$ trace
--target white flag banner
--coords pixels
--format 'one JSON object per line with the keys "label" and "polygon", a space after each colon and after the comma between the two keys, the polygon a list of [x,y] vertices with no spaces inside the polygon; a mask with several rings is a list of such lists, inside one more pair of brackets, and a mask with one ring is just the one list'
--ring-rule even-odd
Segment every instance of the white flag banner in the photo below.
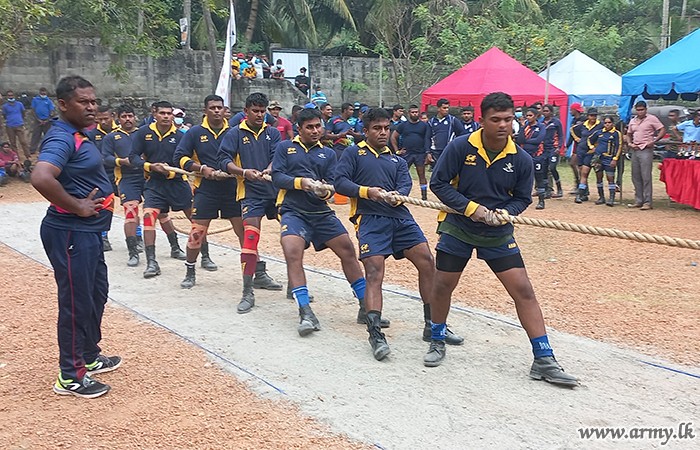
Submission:
{"label": "white flag banner", "polygon": [[230,2],[230,16],[227,28],[227,34],[226,45],[223,62],[215,94],[223,98],[225,106],[230,106],[230,91],[231,69],[231,64],[232,48],[236,43],[236,26],[234,5],[232,0]]}

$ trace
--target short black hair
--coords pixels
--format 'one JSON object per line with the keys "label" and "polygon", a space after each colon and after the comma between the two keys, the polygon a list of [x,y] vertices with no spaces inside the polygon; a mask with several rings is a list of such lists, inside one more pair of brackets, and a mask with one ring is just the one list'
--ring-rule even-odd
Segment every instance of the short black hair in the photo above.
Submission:
{"label": "short black hair", "polygon": [[450,104],[449,100],[445,99],[446,98],[442,98],[437,101],[437,107],[439,108],[446,104],[448,105]]}
{"label": "short black hair", "polygon": [[675,113],[675,114],[680,116],[680,110],[678,109],[673,109],[669,111],[669,115],[671,113]]}
{"label": "short black hair", "polygon": [[100,113],[110,112],[111,108],[107,105],[101,105],[103,106],[99,106],[97,112]]}
{"label": "short black hair", "polygon": [[489,109],[492,109],[497,112],[506,111],[514,108],[514,104],[513,100],[511,96],[505,93],[501,92],[495,92],[489,94],[482,100],[480,108],[482,116],[486,115]]}
{"label": "short black hair", "polygon": [[331,106],[330,103],[326,103],[322,102],[317,105],[317,106],[319,110],[323,110],[325,107],[330,106]]}
{"label": "short black hair", "polygon": [[159,101],[155,101],[151,104],[151,108],[155,108],[158,102]]}
{"label": "short black hair", "polygon": [[604,120],[604,121],[609,119],[614,125],[615,121],[614,117],[610,115],[606,115],[603,120]]}
{"label": "short black hair", "polygon": [[419,107],[417,105],[413,104],[412,103],[409,107],[409,110],[414,109],[419,109]]}
{"label": "short black hair", "polygon": [[57,85],[56,90],[56,95],[58,99],[62,99],[66,101],[70,100],[74,95],[74,90],[81,88],[88,88],[93,86],[90,82],[81,76],[74,75],[62,78]]}
{"label": "short black hair", "polygon": [[47,92],[48,94],[48,90],[45,87],[41,87],[39,90],[39,92]]}
{"label": "short black hair", "polygon": [[402,110],[404,109],[403,105],[399,104],[395,104],[393,107],[393,111]]}
{"label": "short black hair", "polygon": [[644,101],[638,101],[635,105],[635,109],[640,107],[647,108],[647,103]]}
{"label": "short black hair", "polygon": [[426,116],[427,118],[428,114],[428,113],[424,111],[422,112],[421,112],[420,116],[423,117],[421,116]]}
{"label": "short black hair", "polygon": [[209,94],[211,95],[206,96],[204,100],[204,107],[207,108],[210,101],[219,101],[223,103],[224,102],[223,98],[219,96],[214,94]]}
{"label": "short black hair", "polygon": [[132,106],[125,104],[123,104],[118,107],[116,111],[117,113],[117,117],[119,117],[123,114],[127,113],[134,114],[134,110]]}
{"label": "short black hair", "polygon": [[281,59],[277,59],[276,64],[282,64],[282,60]]}
{"label": "short black hair", "polygon": [[319,110],[310,108],[308,109],[303,109],[299,114],[297,120],[298,127],[302,127],[305,122],[312,120],[317,118],[322,121],[322,116]]}
{"label": "short black hair", "polygon": [[543,107],[543,109],[546,108],[553,112],[554,112],[554,109],[552,105],[550,104],[544,104]]}
{"label": "short black hair", "polygon": [[539,106],[543,106],[543,103],[539,101],[532,103],[532,106],[536,108],[539,104]]}
{"label": "short black hair", "polygon": [[292,114],[296,112],[297,111],[303,110],[304,108],[298,105],[293,105],[293,106],[291,110]]}
{"label": "short black hair", "polygon": [[341,105],[341,111],[345,111],[345,110],[350,108],[354,108],[352,104],[347,102]]}
{"label": "short black hair", "polygon": [[262,93],[257,92],[249,95],[246,99],[246,103],[245,108],[249,108],[252,106],[265,107],[266,109],[269,104],[268,96]]}
{"label": "short black hair", "polygon": [[2,142],[0,145],[0,147],[4,147],[6,145],[10,146],[12,145],[8,142]]}
{"label": "short black hair", "polygon": [[7,90],[6,92],[6,96],[7,95],[10,93],[14,94],[14,91],[12,90]]}
{"label": "short black hair", "polygon": [[384,108],[372,108],[363,115],[363,122],[365,127],[370,127],[371,123],[380,120],[385,119],[389,120],[391,117],[390,113]]}
{"label": "short black hair", "polygon": [[173,109],[173,105],[170,102],[166,101],[159,101],[154,103],[153,108],[154,106],[157,113],[160,108],[168,108]]}
{"label": "short black hair", "polygon": [[472,106],[466,106],[462,108],[462,112],[464,112],[468,111],[473,113],[475,110],[476,109]]}
{"label": "short black hair", "polygon": [[538,111],[535,107],[531,106],[532,107],[527,108],[527,112],[531,112],[535,115],[539,114],[538,113]]}

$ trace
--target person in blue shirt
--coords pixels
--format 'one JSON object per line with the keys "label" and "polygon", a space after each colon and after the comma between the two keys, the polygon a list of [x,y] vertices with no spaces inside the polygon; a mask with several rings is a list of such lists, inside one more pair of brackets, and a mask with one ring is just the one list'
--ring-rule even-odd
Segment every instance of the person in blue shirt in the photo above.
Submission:
{"label": "person in blue shirt", "polygon": [[321,90],[321,86],[316,84],[314,93],[311,97],[310,101],[318,106],[322,103],[328,103],[328,101],[326,97]]}
{"label": "person in blue shirt", "polygon": [[493,211],[504,211],[514,216],[522,213],[532,201],[531,194],[534,170],[531,157],[514,143],[511,137],[514,103],[508,94],[497,92],[485,96],[481,104],[482,116],[479,121],[482,128],[468,137],[458,138],[448,145],[434,170],[430,184],[432,192],[445,204],[454,209],[458,213],[440,213],[438,231],[440,235],[436,250],[436,274],[431,305],[432,315],[431,344],[423,363],[430,367],[439,366],[445,358],[445,332],[452,294],[475,248],[478,258],[484,260],[504,286],[514,302],[519,319],[531,343],[534,359],[529,374],[532,378],[571,387],[578,385],[578,379],[564,372],[555,358],[547,336],[544,319],[517,244],[513,236],[514,226],[509,222],[503,223]]}
{"label": "person in blue shirt", "polygon": [[305,336],[320,329],[320,324],[310,306],[310,299],[303,264],[303,253],[312,243],[317,252],[329,247],[340,259],[344,273],[358,299],[364,299],[365,280],[352,243],[345,228],[327,203],[334,192],[316,184],[322,180],[326,184],[333,185],[336,160],[335,151],[319,142],[322,133],[321,114],[317,109],[305,109],[298,114],[299,135],[292,140],[285,140],[278,144],[274,156],[271,173],[274,185],[279,191],[277,202],[281,218],[281,243],[287,264],[288,280],[292,295],[299,307],[299,324],[297,329],[300,336]]}
{"label": "person in blue shirt", "polygon": [[449,114],[450,104],[448,100],[443,98],[438,100],[437,105],[438,110],[437,115],[430,119],[428,123],[430,125],[432,133],[432,148],[430,161],[431,167],[437,162],[443,150],[454,138],[463,134],[464,128],[459,120],[455,117]]}
{"label": "person in blue shirt", "polygon": [[179,175],[165,168],[172,164],[175,151],[180,141],[186,135],[177,130],[173,123],[173,105],[166,101],[160,101],[155,104],[155,122],[148,126],[139,128],[132,138],[132,148],[129,158],[130,164],[144,171],[147,178],[144,189],[143,221],[145,250],[147,262],[146,269],[143,273],[144,278],[151,278],[160,275],[161,271],[156,259],[155,247],[156,241],[156,218],[160,221],[161,227],[166,234],[171,248],[171,258],[183,260],[187,257],[179,246],[176,232],[168,214],[169,210],[182,211],[190,220],[192,207],[192,191],[185,175]]}
{"label": "person in blue shirt", "polygon": [[353,124],[350,123],[354,109],[352,104],[344,102],[341,106],[341,114],[335,117],[330,120],[330,126],[327,130],[325,136],[326,139],[333,141],[333,148],[336,153],[338,160],[346,148],[354,143],[355,139],[361,138],[362,134],[355,131]]}
{"label": "person in blue shirt", "polygon": [[[596,131],[588,137],[588,146],[595,149],[593,160],[593,164],[595,167],[597,179],[597,187],[599,195],[599,199],[595,202],[598,205],[605,204],[611,207],[614,205],[615,192],[617,187],[614,180],[616,165],[620,158],[622,151],[622,133],[614,127],[614,120],[612,116],[605,116],[603,123],[603,129]],[[609,201],[605,201],[603,177],[603,171],[607,177],[609,193]]]}
{"label": "person in blue shirt", "polygon": [[548,164],[548,156],[545,151],[544,146],[544,140],[546,136],[546,130],[544,125],[537,120],[537,111],[533,108],[529,108],[526,113],[526,123],[519,131],[516,142],[532,157],[535,173],[535,183],[539,201],[535,209],[544,209],[545,205],[546,190],[548,182],[547,178]]}
{"label": "person in blue shirt", "polygon": [[16,99],[13,91],[6,91],[7,101],[2,108],[2,113],[5,119],[5,129],[8,139],[13,151],[19,154],[19,149],[17,145],[17,139],[23,151],[26,160],[30,160],[31,155],[29,146],[26,140],[26,132],[24,126],[25,107],[21,102]]}
{"label": "person in blue shirt", "polygon": [[685,121],[677,125],[677,129],[683,132],[683,143],[688,143],[693,142],[700,143],[700,109],[697,109],[693,115],[693,118]]}
{"label": "person in blue shirt", "polygon": [[243,273],[243,290],[241,300],[237,307],[237,313],[242,314],[250,312],[255,303],[254,288],[274,290],[282,290],[282,286],[267,275],[265,262],[258,259],[258,245],[263,216],[273,221],[277,219],[278,209],[275,205],[277,194],[273,184],[265,180],[264,176],[270,174],[275,148],[281,140],[280,131],[264,122],[269,101],[266,95],[261,93],[253,93],[247,96],[245,110],[247,118],[227,133],[221,141],[217,155],[218,166],[221,170],[239,177],[237,189],[237,200],[241,202],[244,231],[244,241],[240,259]]}
{"label": "person in blue shirt", "polygon": [[[547,197],[561,198],[563,194],[560,177],[557,169],[557,165],[559,160],[559,153],[563,140],[563,128],[560,120],[553,116],[554,110],[552,105],[548,104],[543,106],[542,112],[544,119],[542,123],[545,127],[546,132],[546,136],[543,142],[545,151],[548,159],[548,169],[557,187],[557,193],[549,195]],[[548,192],[553,191],[553,186],[548,185]]]}
{"label": "person in blue shirt", "polygon": [[[387,356],[391,351],[384,335],[381,331],[382,295],[382,286],[385,270],[385,259],[392,255],[397,259],[407,258],[418,271],[419,288],[424,306],[424,340],[430,337],[430,318],[431,298],[435,273],[434,261],[424,234],[405,205],[389,196],[390,193],[408,196],[413,183],[405,160],[395,155],[387,145],[390,134],[390,115],[384,108],[376,108],[367,112],[364,118],[366,140],[345,150],[336,168],[335,183],[336,192],[351,198],[351,220],[356,226],[361,261],[365,269],[367,281],[364,302],[369,340],[375,359],[380,360]],[[449,332],[448,342],[458,346],[464,342],[461,338]]]}
{"label": "person in blue shirt", "polygon": [[31,104],[35,117],[35,123],[30,144],[30,153],[35,154],[41,142],[41,140],[50,128],[52,123],[50,119],[54,114],[54,106],[52,100],[48,98],[48,90],[43,87],[39,91],[39,95],[33,98]]}
{"label": "person in blue shirt", "polygon": [[473,106],[467,106],[462,108],[462,122],[464,129],[465,133],[464,134],[468,135],[476,131],[480,128],[480,124],[474,119],[474,114],[475,110]]}
{"label": "person in blue shirt", "polygon": [[84,129],[94,123],[97,106],[95,93],[91,83],[78,75],[61,79],[56,88],[60,116],[53,124],[42,144],[41,152],[31,178],[32,185],[51,203],[42,222],[40,231],[42,243],[53,268],[58,291],[58,335],[60,372],[53,389],[56,394],[92,398],[106,394],[111,387],[93,379],[92,375],[117,369],[121,365],[122,357],[102,355],[100,347],[102,318],[108,295],[108,279],[100,232],[109,229],[112,220],[113,198],[112,188],[105,171],[99,150],[86,136]]}
{"label": "person in blue shirt", "polygon": [[244,233],[240,202],[236,201],[237,183],[236,178],[220,178],[215,175],[218,166],[217,155],[219,146],[225,136],[231,129],[223,115],[224,111],[223,99],[216,95],[208,95],[204,100],[204,119],[202,124],[191,128],[177,146],[173,159],[174,164],[185,170],[196,172],[202,175],[194,179],[194,195],[192,219],[192,226],[187,244],[186,276],[179,286],[189,289],[195,285],[195,267],[198,255],[202,254],[201,267],[209,271],[216,271],[217,267],[209,256],[209,249],[206,237],[211,220],[221,217],[230,221],[242,247]]}
{"label": "person in blue shirt", "polygon": [[125,213],[124,230],[129,258],[126,265],[133,268],[139,264],[139,245],[143,243],[139,223],[139,204],[141,204],[145,181],[143,170],[131,164],[129,158],[132,147],[132,139],[137,129],[135,125],[136,118],[132,107],[128,105],[120,105],[117,110],[117,116],[120,125],[103,137],[101,150],[104,164],[109,176],[110,172],[116,186],[115,194],[118,194]]}
{"label": "person in blue shirt", "polygon": [[428,162],[431,143],[431,132],[430,127],[426,123],[419,120],[419,109],[417,105],[410,105],[409,110],[409,116],[408,120],[400,123],[392,133],[390,141],[397,150],[396,153],[406,160],[407,165],[410,170],[411,165],[415,165],[420,184],[421,196],[423,200],[427,200],[427,181],[425,173],[425,166]]}

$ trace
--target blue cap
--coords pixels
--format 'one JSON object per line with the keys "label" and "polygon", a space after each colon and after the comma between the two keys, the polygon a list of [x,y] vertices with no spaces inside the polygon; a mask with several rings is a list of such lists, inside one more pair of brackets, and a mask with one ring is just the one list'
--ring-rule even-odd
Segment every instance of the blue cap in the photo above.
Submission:
{"label": "blue cap", "polygon": [[370,108],[367,106],[365,106],[360,109],[361,114],[362,113],[366,113]]}
{"label": "blue cap", "polygon": [[317,107],[315,103],[311,102],[304,105],[304,109],[315,109]]}

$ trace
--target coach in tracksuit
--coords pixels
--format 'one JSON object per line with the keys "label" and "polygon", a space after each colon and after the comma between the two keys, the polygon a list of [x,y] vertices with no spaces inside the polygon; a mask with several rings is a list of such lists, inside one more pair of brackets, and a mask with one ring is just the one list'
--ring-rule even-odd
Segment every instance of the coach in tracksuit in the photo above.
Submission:
{"label": "coach in tracksuit", "polygon": [[121,358],[100,355],[101,321],[108,293],[107,268],[104,259],[101,233],[109,229],[112,217],[113,193],[99,150],[88,138],[84,129],[93,123],[97,106],[93,86],[86,80],[76,75],[61,79],[56,88],[60,115],[44,138],[38,161],[31,178],[33,186],[51,203],[41,226],[41,238],[47,255],[53,267],[58,289],[58,333],[60,372],[54,387],[55,393],[90,398],[97,397],[109,391],[110,387],[92,379],[90,375],[116,369],[121,363]]}
{"label": "coach in tracksuit", "polygon": [[536,209],[544,209],[545,205],[545,199],[548,182],[547,176],[548,168],[548,156],[545,151],[544,142],[546,135],[545,125],[537,120],[537,110],[533,108],[529,108],[526,113],[526,124],[520,130],[517,137],[517,142],[533,159],[535,181],[539,202]]}
{"label": "coach in tracksuit", "polygon": [[519,319],[531,342],[534,359],[530,372],[531,378],[569,386],[578,386],[577,378],[565,373],[554,357],[546,332],[544,319],[513,235],[513,225],[496,217],[493,211],[505,211],[513,216],[522,213],[530,203],[534,172],[531,158],[511,140],[514,100],[507,94],[499,92],[486,95],[481,104],[481,129],[467,137],[457,139],[448,146],[434,170],[430,186],[432,191],[440,200],[459,213],[440,213],[438,231],[440,237],[437,245],[435,291],[432,300],[432,343],[424,361],[425,366],[439,366],[445,357],[445,329],[452,293],[475,249],[478,258],[484,260],[499,279],[514,301]]}
{"label": "coach in tracksuit", "polygon": [[177,239],[177,234],[171,221],[167,214],[169,210],[182,211],[190,219],[192,204],[192,191],[185,175],[179,175],[164,168],[172,163],[176,147],[184,136],[173,124],[173,107],[168,101],[156,102],[155,113],[156,121],[147,126],[139,128],[132,140],[132,149],[129,158],[131,164],[146,172],[147,179],[144,189],[144,238],[147,266],[143,274],[145,278],[157,277],[161,272],[155,256],[156,228],[156,219],[158,218],[171,246],[171,257],[178,259],[187,259],[180,248]]}
{"label": "coach in tracksuit", "polygon": [[271,220],[276,220],[278,212],[275,204],[277,193],[272,183],[264,180],[263,175],[270,175],[276,145],[281,141],[280,131],[264,122],[269,100],[263,93],[253,93],[247,97],[245,110],[246,119],[227,133],[222,140],[217,155],[218,166],[221,170],[239,177],[237,189],[237,200],[241,202],[244,231],[244,240],[241,255],[241,262],[243,273],[243,289],[242,298],[237,307],[237,312],[241,314],[249,312],[254,306],[254,288],[281,290],[282,286],[267,275],[265,263],[258,260],[258,245],[262,220],[264,216]]}
{"label": "coach in tracksuit", "polygon": [[[345,150],[336,168],[335,185],[336,191],[352,199],[350,215],[352,221],[356,226],[361,261],[364,265],[367,281],[367,288],[365,293],[366,321],[370,344],[375,358],[380,361],[391,351],[381,330],[382,294],[382,284],[385,271],[385,259],[393,255],[395,259],[407,258],[418,270],[419,289],[424,306],[424,338],[430,336],[430,299],[435,272],[433,258],[423,233],[406,206],[398,202],[392,203],[384,196],[390,192],[405,196],[409,195],[412,187],[412,181],[406,161],[392,152],[388,146],[390,128],[389,113],[380,107],[369,111],[364,117],[366,140]],[[450,332],[449,342],[458,345],[464,341]]]}
{"label": "coach in tracksuit", "polygon": [[225,110],[223,99],[216,95],[209,95],[204,100],[204,111],[205,117],[201,125],[194,126],[187,132],[176,148],[172,163],[185,170],[199,172],[202,176],[194,178],[194,196],[192,216],[192,226],[187,244],[186,277],[181,283],[181,288],[192,288],[195,284],[195,266],[198,254],[202,254],[201,267],[211,272],[217,270],[216,264],[211,260],[206,236],[211,220],[220,218],[229,220],[242,246],[243,228],[240,202],[236,201],[237,183],[236,178],[216,178],[214,173],[218,166],[217,155],[219,146],[225,135],[231,128],[223,115]]}

